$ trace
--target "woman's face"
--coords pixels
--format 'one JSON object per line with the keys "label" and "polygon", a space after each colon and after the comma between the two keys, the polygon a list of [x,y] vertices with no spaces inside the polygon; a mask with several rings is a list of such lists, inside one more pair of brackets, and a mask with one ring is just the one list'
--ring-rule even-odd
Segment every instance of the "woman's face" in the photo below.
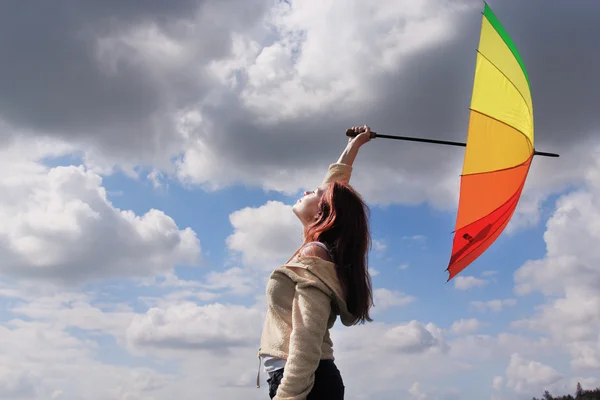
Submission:
{"label": "woman's face", "polygon": [[318,211],[318,206],[324,191],[324,187],[318,187],[312,191],[305,191],[304,196],[297,201],[293,207],[293,211],[300,220],[304,226],[306,226],[314,221],[317,215]]}

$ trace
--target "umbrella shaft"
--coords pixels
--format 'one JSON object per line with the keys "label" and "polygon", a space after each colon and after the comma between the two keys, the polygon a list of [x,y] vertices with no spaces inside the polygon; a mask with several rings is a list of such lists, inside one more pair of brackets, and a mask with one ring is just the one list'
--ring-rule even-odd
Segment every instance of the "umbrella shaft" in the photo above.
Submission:
{"label": "umbrella shaft", "polygon": [[[391,135],[379,134],[375,132],[371,131],[372,138],[383,138],[399,140],[409,141],[438,144],[445,145],[457,146],[462,147],[466,147],[466,143],[460,142],[431,139],[411,137]],[[534,151],[534,155],[549,157],[559,157],[559,155],[554,153],[542,152],[538,151]],[[349,128],[346,133],[347,136],[352,137],[356,136],[357,134]]]}
{"label": "umbrella shaft", "polygon": [[389,135],[379,134],[372,132],[376,138],[384,138],[400,140],[420,142],[438,144],[456,146],[465,147],[467,143],[450,141],[432,139],[418,138],[414,137],[396,136]]}

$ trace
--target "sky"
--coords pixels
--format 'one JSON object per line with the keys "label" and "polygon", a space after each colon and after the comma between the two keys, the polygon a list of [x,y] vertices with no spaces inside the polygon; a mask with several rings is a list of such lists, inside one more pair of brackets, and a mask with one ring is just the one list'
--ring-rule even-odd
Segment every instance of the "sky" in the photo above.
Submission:
{"label": "sky", "polygon": [[[256,389],[257,353],[266,306],[265,281],[301,244],[301,226],[290,208],[303,191],[317,185],[346,145],[345,129],[366,123],[376,132],[465,141],[483,2],[470,0],[303,0],[147,0],[143,2],[60,0],[0,3],[0,397],[4,399],[268,399],[265,373]],[[600,117],[600,55],[595,38],[600,34],[600,5],[594,0],[489,0],[489,4],[515,42],[528,71],[533,95],[537,150],[559,153],[561,158],[536,157],[516,213],[502,236],[477,260],[449,283],[445,271],[450,255],[464,149],[376,139],[363,146],[356,160],[351,181],[369,204],[373,245],[368,258],[375,294],[374,322],[359,326],[333,328],[334,353],[350,399],[473,400],[527,400],[544,392],[573,393],[578,381],[585,389],[600,385]]]}

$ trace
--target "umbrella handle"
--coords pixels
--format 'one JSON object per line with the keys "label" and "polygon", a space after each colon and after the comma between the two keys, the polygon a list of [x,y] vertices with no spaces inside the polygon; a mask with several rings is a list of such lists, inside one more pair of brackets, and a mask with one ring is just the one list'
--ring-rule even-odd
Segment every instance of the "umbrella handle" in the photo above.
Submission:
{"label": "umbrella handle", "polygon": [[[354,130],[349,128],[346,132],[346,136],[351,137],[355,137],[360,133],[355,132]],[[370,131],[370,138],[372,139],[377,137],[377,133],[373,131]]]}

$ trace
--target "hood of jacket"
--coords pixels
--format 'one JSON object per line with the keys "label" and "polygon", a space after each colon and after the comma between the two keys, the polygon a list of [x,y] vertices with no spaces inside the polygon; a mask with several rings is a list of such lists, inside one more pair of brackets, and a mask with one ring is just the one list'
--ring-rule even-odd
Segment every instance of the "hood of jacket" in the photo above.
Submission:
{"label": "hood of jacket", "polygon": [[357,318],[348,311],[347,305],[341,283],[337,276],[336,265],[332,262],[324,260],[318,257],[310,256],[298,256],[274,271],[273,273],[283,273],[298,284],[315,286],[327,294],[332,298],[335,309],[335,313],[339,315],[342,323],[346,326],[350,326],[356,324]]}

